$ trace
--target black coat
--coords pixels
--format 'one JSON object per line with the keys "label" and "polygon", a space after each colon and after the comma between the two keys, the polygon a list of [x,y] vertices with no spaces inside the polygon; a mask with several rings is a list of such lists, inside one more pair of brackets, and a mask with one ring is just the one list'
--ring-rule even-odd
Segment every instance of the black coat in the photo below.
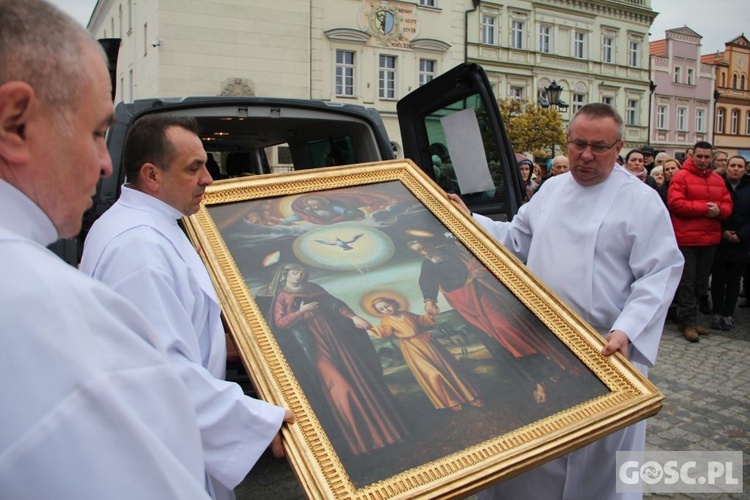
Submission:
{"label": "black coat", "polygon": [[726,262],[750,262],[750,176],[745,174],[735,190],[728,181],[726,182],[727,188],[731,195],[733,203],[733,209],[730,217],[722,223],[722,231],[727,230],[735,231],[741,240],[740,243],[730,243],[723,239],[717,249],[717,256]]}

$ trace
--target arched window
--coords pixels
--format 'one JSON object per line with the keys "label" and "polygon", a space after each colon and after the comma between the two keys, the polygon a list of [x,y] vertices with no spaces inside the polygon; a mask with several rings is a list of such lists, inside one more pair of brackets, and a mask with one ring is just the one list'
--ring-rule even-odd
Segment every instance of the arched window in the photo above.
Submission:
{"label": "arched window", "polygon": [[725,112],[724,108],[718,108],[716,116],[715,129],[716,133],[723,134],[724,132],[724,128]]}
{"label": "arched window", "polygon": [[721,75],[721,85],[722,87],[726,87],[726,74],[722,72]]}
{"label": "arched window", "polygon": [[732,77],[732,88],[737,88],[737,74],[734,74]]}
{"label": "arched window", "polygon": [[740,78],[740,89],[743,90],[745,89],[745,76],[743,73]]}

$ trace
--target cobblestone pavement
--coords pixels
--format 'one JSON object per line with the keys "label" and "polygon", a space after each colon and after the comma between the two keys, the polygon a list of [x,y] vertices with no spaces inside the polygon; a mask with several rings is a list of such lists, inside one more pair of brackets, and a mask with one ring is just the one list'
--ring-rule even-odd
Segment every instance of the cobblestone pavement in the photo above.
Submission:
{"label": "cobblestone pavement", "polygon": [[[732,495],[645,495],[651,499],[699,499],[750,498],[750,368],[750,309],[738,308],[734,317],[736,328],[729,332],[713,332],[707,336],[702,336],[699,343],[686,342],[673,322],[668,321],[665,327],[657,363],[650,373],[650,378],[665,395],[664,405],[659,414],[649,420],[647,435],[647,449],[663,451],[697,450],[710,451],[744,451],[743,479],[744,493]],[[286,461],[277,461],[267,452],[236,491],[238,500],[269,498],[276,500],[302,499],[306,498]],[[711,317],[699,314],[700,326],[710,327]]]}

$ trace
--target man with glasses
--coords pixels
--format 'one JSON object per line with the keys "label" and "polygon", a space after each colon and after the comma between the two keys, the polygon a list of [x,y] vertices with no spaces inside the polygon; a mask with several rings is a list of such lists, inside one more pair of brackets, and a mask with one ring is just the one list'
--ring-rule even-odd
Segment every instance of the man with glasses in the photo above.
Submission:
{"label": "man with glasses", "polygon": [[[573,117],[567,133],[570,175],[556,176],[529,202],[523,206],[511,222],[497,222],[475,213],[474,218],[529,267],[551,289],[600,333],[606,342],[601,354],[622,353],[646,376],[648,367],[654,364],[668,307],[681,275],[683,259],[677,246],[668,213],[657,192],[627,173],[616,161],[623,144],[623,120],[609,104],[593,103],[583,106]],[[480,494],[480,498],[547,498],[607,499],[616,497],[616,452],[645,449],[645,420],[603,438],[589,445],[504,482]],[[458,196],[448,195],[466,210]],[[643,223],[645,213],[649,223]]]}

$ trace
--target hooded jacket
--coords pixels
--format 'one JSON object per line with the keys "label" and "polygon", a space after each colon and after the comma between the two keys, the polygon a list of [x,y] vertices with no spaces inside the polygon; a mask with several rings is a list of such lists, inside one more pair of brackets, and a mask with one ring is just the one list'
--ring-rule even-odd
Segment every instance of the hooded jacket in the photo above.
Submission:
{"label": "hooded jacket", "polygon": [[[677,241],[679,246],[707,246],[720,244],[721,239],[721,221],[727,219],[731,214],[733,205],[731,196],[722,177],[709,168],[702,170],[696,167],[691,158],[688,158],[683,165],[682,169],[674,174],[671,180],[668,192],[668,205]],[[719,217],[713,218],[707,217],[708,202],[716,203],[721,211]]]}

